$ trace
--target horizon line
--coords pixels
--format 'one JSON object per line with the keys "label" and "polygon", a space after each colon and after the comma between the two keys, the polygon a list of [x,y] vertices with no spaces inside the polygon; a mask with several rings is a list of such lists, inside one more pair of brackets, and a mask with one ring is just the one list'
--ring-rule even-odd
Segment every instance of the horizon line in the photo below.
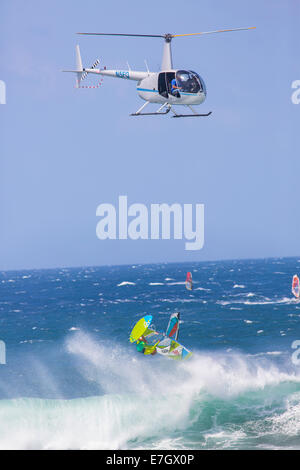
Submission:
{"label": "horizon line", "polygon": [[259,257],[251,258],[247,257],[243,258],[234,258],[214,259],[202,260],[180,261],[165,261],[149,263],[150,262],[144,263],[137,263],[105,264],[94,265],[86,264],[88,265],[60,266],[53,267],[33,268],[4,269],[0,269],[0,273],[13,272],[36,271],[45,271],[63,269],[72,269],[89,268],[112,267],[119,267],[146,266],[158,265],[173,264],[179,264],[210,263],[215,262],[219,263],[223,262],[246,261],[272,260],[275,259],[290,259],[300,257],[300,255],[293,255],[291,256],[275,256]]}

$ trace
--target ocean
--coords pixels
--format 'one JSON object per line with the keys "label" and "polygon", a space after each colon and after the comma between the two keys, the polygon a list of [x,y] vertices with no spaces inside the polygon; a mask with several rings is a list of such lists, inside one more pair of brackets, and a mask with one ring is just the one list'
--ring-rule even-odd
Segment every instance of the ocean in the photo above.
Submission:
{"label": "ocean", "polygon": [[[291,297],[291,277],[300,271],[300,258],[273,259],[73,268],[0,272],[0,339],[6,345],[6,364],[0,365],[0,449],[294,449],[300,449],[300,363],[297,359],[296,341],[300,340],[300,303]],[[153,314],[153,323],[158,330],[165,331],[171,312],[181,313],[179,341],[194,353],[187,361],[174,361],[161,356],[142,356],[129,341],[129,335],[135,323],[146,314]],[[194,286],[192,291],[186,290],[184,283],[187,271],[192,271]]]}

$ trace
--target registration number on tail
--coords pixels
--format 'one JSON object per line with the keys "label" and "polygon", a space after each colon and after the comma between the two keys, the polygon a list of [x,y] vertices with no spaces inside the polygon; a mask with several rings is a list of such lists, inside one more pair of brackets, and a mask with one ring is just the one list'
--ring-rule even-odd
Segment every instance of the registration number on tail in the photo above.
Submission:
{"label": "registration number on tail", "polygon": [[120,78],[129,79],[129,72],[127,71],[116,71],[116,76]]}

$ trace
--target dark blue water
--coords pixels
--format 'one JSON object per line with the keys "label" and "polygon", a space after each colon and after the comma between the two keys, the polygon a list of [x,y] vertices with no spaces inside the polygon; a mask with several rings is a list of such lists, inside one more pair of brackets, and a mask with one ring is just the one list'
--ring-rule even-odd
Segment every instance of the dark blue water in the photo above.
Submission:
{"label": "dark blue water", "polygon": [[[196,263],[79,268],[0,273],[0,339],[6,343],[6,365],[0,365],[0,448],[103,448],[108,449],[147,448],[171,449],[234,448],[300,448],[300,366],[292,360],[292,343],[300,339],[300,303],[291,297],[291,277],[300,270],[299,258],[275,259]],[[170,313],[181,312],[180,341],[194,353],[191,359],[180,363],[161,357],[141,356],[128,341],[129,334],[136,321],[146,314],[152,314],[155,328],[165,331]],[[193,273],[194,287],[192,292],[186,290],[184,284],[187,270]]]}

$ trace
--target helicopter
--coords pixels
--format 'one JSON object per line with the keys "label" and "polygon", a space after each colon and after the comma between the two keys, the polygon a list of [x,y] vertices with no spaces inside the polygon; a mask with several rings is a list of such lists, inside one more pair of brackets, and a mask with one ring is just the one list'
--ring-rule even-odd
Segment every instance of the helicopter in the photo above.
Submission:
{"label": "helicopter", "polygon": [[[90,68],[83,68],[79,45],[76,46],[76,70],[66,70],[63,72],[72,72],[77,74],[76,87],[81,89],[81,83],[89,74],[93,74],[130,80],[137,81],[137,93],[145,102],[136,112],[131,114],[131,116],[159,115],[168,114],[171,110],[174,118],[188,117],[204,117],[209,116],[212,112],[200,114],[191,106],[201,104],[205,101],[207,93],[205,83],[202,77],[197,73],[191,70],[179,69],[173,69],[171,43],[174,38],[188,36],[193,36],[218,33],[255,29],[255,27],[227,29],[196,33],[180,34],[135,34],[113,33],[76,33],[82,35],[105,36],[138,37],[149,38],[164,38],[164,44],[161,68],[160,72],[150,72],[147,65],[147,71],[139,71],[131,70],[128,65],[128,70],[121,70],[102,68],[96,68],[100,62],[98,58]],[[161,106],[154,112],[144,112],[144,110],[149,103],[155,103]],[[175,106],[185,106],[191,112],[182,114],[174,110]]]}

